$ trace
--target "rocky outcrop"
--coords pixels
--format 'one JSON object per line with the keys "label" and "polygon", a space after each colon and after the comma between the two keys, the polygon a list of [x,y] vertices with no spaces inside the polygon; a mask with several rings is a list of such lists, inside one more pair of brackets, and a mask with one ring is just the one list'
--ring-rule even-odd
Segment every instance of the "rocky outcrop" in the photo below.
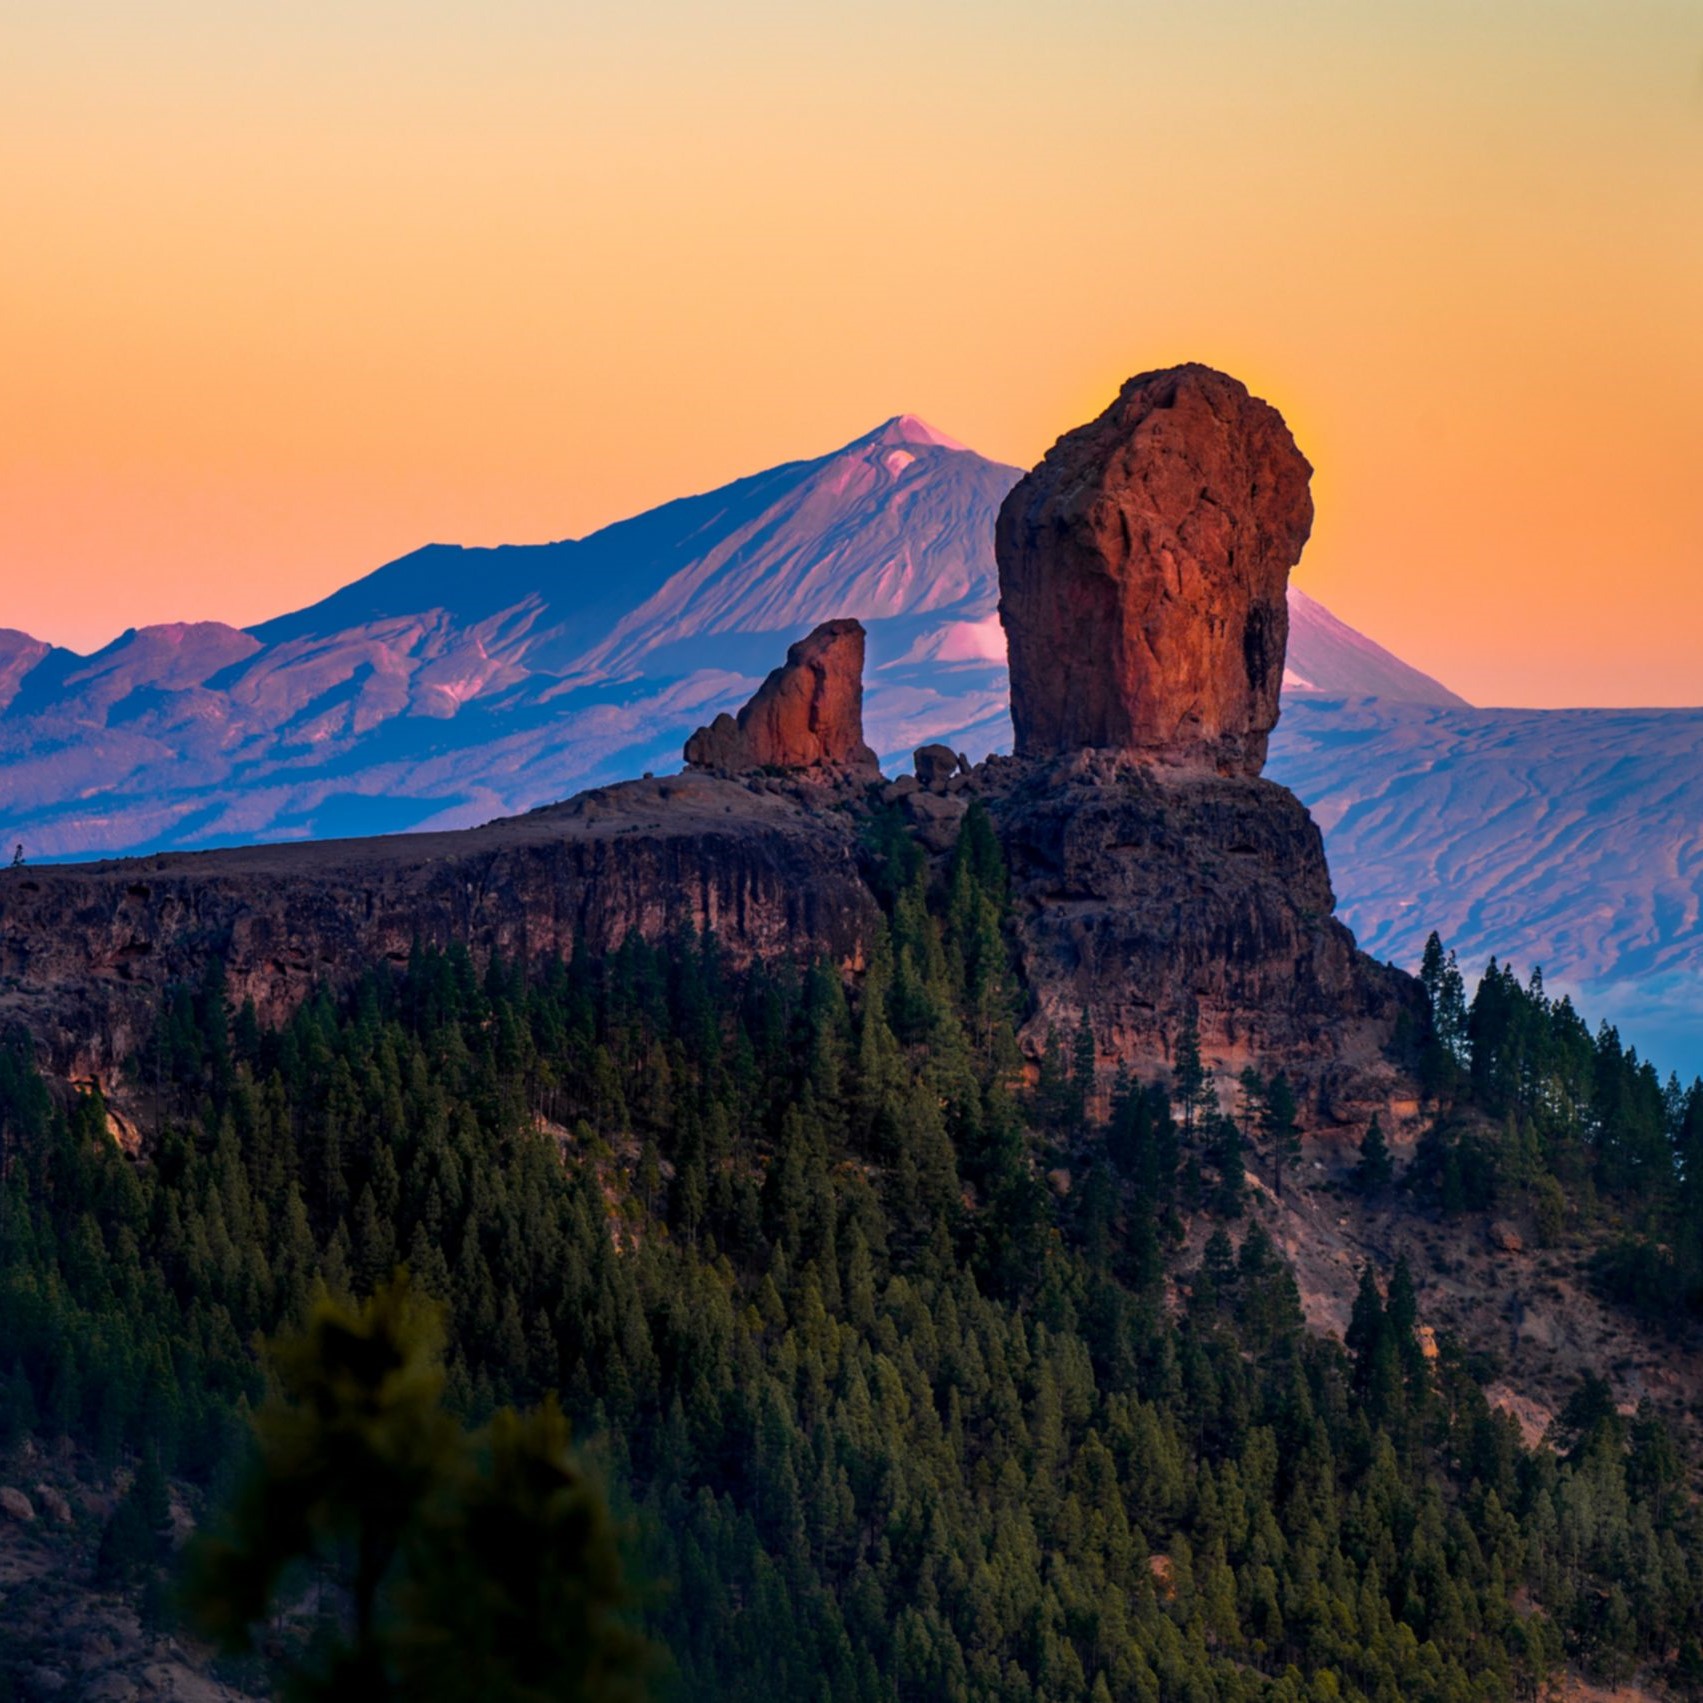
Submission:
{"label": "rocky outcrop", "polygon": [[615,945],[632,930],[653,941],[685,929],[713,929],[733,964],[819,952],[850,971],[860,967],[878,908],[858,874],[854,830],[842,813],[812,809],[778,783],[748,785],[707,775],[688,774],[594,790],[562,805],[460,832],[172,855],[85,865],[0,869],[0,1032],[20,1020],[60,1074],[110,1083],[149,1033],[166,987],[201,977],[210,959],[222,962],[232,1003],[253,999],[262,1020],[282,1019],[317,986],[346,984],[371,966],[405,963],[414,945],[465,943],[480,960],[497,951],[530,962]]}
{"label": "rocky outcrop", "polygon": [[948,745],[932,743],[918,748],[913,754],[914,772],[918,785],[929,791],[944,792],[950,779],[963,767],[960,756]]}
{"label": "rocky outcrop", "polygon": [[1334,901],[1320,833],[1300,802],[1282,787],[1260,779],[1166,769],[1124,754],[1086,751],[1048,763],[992,758],[982,771],[983,789],[1009,858],[1021,959],[1034,1004],[1023,1038],[1038,1053],[1050,1031],[1069,1036],[1086,1016],[1103,1063],[1151,1080],[1169,1072],[1177,1036],[1193,1013],[1208,1063],[1227,1089],[1242,1068],[1284,1069],[1302,1090],[1307,1125],[1356,1124],[1411,1097],[1389,1055],[1400,1029],[1424,1023],[1422,994],[1411,978],[1365,957],[1333,914]]}
{"label": "rocky outcrop", "polygon": [[694,734],[685,746],[685,760],[693,768],[729,774],[781,771],[820,779],[879,778],[879,763],[863,737],[862,706],[865,635],[860,621],[836,620],[821,625],[789,649],[785,663],[773,671],[736,718],[724,713]]}
{"label": "rocky outcrop", "polygon": [[0,870],[0,1023],[19,1015],[65,1074],[110,1081],[149,1031],[165,989],[222,961],[229,997],[276,1021],[314,989],[408,957],[416,941],[534,960],[688,928],[713,929],[734,964],[819,953],[855,971],[878,929],[879,907],[858,866],[858,817],[868,807],[896,808],[927,852],[949,853],[973,798],[989,808],[1011,863],[1018,957],[1033,1005],[1023,1038],[1034,1052],[1087,1017],[1103,1062],[1148,1078],[1165,1074],[1185,1018],[1194,1013],[1209,1061],[1228,1078],[1244,1064],[1286,1069],[1304,1090],[1308,1122],[1351,1122],[1402,1097],[1388,1054],[1404,1023],[1424,1021],[1415,984],[1363,957],[1337,921],[1319,833],[1296,798],[1256,776],[1284,667],[1284,579],[1311,522],[1306,467],[1276,413],[1223,375],[1190,366],[1133,380],[1102,420],[1066,437],[1019,487],[1000,519],[1000,557],[1022,754],[971,769],[948,745],[919,746],[914,771],[883,788],[861,727],[863,628],[854,620],[828,622],[794,645],[737,718],[722,716],[687,743],[688,773],[596,790],[564,804],[463,832],[160,857],[97,865]]}
{"label": "rocky outcrop", "polygon": [[1310,468],[1277,412],[1233,379],[1200,365],[1133,377],[1104,415],[1064,436],[1007,498],[996,526],[1002,615],[1008,638],[1017,757],[986,764],[986,792],[1010,859],[1023,967],[1035,1002],[1026,1037],[1032,1049],[1087,1018],[1102,1058],[1149,1077],[1166,1071],[1177,1036],[1192,1014],[1211,1065],[1227,1080],[1243,1067],[1282,1068],[1304,1087],[1308,1122],[1355,1122],[1406,1095],[1389,1054],[1403,1027],[1424,1021],[1419,992],[1409,979],[1364,957],[1338,921],[1319,831],[1294,795],[1258,778],[1278,709],[1288,629],[1285,582],[1311,530]]}
{"label": "rocky outcrop", "polygon": [[995,531],[1003,620],[1009,645],[1011,704],[1018,755],[1045,758],[1093,747],[1136,753],[1151,760],[1257,775],[1278,713],[1287,631],[1286,582],[1312,528],[1311,469],[1277,411],[1235,380],[1204,366],[1187,365],[1133,377],[1101,417],[1065,435],[1003,501]]}

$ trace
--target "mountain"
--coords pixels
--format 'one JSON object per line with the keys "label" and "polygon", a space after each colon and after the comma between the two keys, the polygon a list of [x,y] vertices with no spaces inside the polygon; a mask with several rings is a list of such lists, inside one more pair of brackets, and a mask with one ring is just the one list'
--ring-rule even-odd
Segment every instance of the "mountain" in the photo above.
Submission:
{"label": "mountain", "polygon": [[[890,772],[907,767],[915,746],[939,739],[976,758],[1011,745],[992,543],[994,513],[1018,474],[904,414],[829,455],[789,463],[568,541],[485,549],[429,544],[311,606],[244,632],[211,622],[132,630],[88,658],[0,630],[0,835],[35,859],[472,825],[643,770],[673,772],[691,728],[739,705],[791,640],[826,618],[855,615],[868,627],[866,731]],[[1269,772],[1311,804],[1327,838],[1341,913],[1374,950],[1410,965],[1434,925],[1476,971],[1493,952],[1546,972],[1675,1062],[1703,1066],[1692,1009],[1703,986],[1703,887],[1695,836],[1703,762],[1691,712],[1477,710],[1292,587],[1284,717],[1273,736]]]}
{"label": "mountain", "polygon": [[[1226,376],[1192,366],[1133,379],[1104,417],[1068,435],[1002,511],[997,543],[1018,754],[964,767],[939,750],[890,783],[872,774],[861,719],[862,626],[836,619],[795,644],[738,718],[695,735],[686,772],[617,783],[480,829],[0,870],[0,1142],[5,1158],[0,1385],[0,1696],[230,1697],[191,1632],[259,1629],[250,1653],[216,1673],[274,1691],[315,1670],[360,1674],[368,1696],[615,1695],[634,1625],[665,1646],[673,1693],[698,1699],[1341,1699],[1694,1695],[1703,1657],[1703,1539],[1693,1502],[1703,1390],[1702,1087],[1674,1096],[1612,1037],[1498,973],[1472,1002],[1368,958],[1334,916],[1323,843],[1301,802],[1259,772],[1282,686],[1284,581],[1305,537],[1310,470],[1276,412]],[[603,1481],[645,1573],[623,1594]],[[186,631],[150,641],[180,660],[219,638]],[[1470,709],[1398,704],[1417,722]],[[1323,718],[1379,708],[1320,698]]]}
{"label": "mountain", "polygon": [[1326,838],[1342,914],[1367,951],[1412,966],[1434,928],[1475,972],[1493,953],[1526,973],[1541,966],[1553,992],[1569,991],[1593,1021],[1606,1016],[1666,1069],[1703,1070],[1703,710],[1506,710],[1293,696],[1273,739],[1269,772],[1305,799]]}
{"label": "mountain", "polygon": [[876,669],[871,722],[888,755],[944,728],[992,747],[1004,726],[1002,650],[988,639],[995,601],[991,517],[1016,474],[903,415],[830,455],[786,465],[619,523],[581,540],[488,550],[428,545],[314,605],[244,633],[214,624],[134,630],[87,659],[13,634],[0,644],[0,776],[7,831],[36,857],[466,825],[565,796],[583,785],[649,767],[676,768],[684,735],[714,711],[736,705],[788,640],[825,618],[852,614],[868,623]]}
{"label": "mountain", "polygon": [[[576,541],[482,549],[429,544],[313,605],[243,632],[212,622],[131,630],[89,658],[13,633],[0,634],[0,826],[37,858],[471,824],[647,767],[671,769],[692,726],[742,699],[788,640],[829,617],[856,616],[870,629],[869,729],[878,752],[899,766],[918,743],[941,738],[979,756],[1010,742],[992,543],[993,517],[1018,471],[982,458],[908,414],[823,457],[783,465],[700,496],[681,499]],[[1294,593],[1291,690],[1377,693],[1437,704],[1460,700]]]}
{"label": "mountain", "polygon": [[1304,696],[1375,697],[1390,703],[1467,707],[1467,701],[1352,628],[1293,585],[1288,592],[1290,631],[1284,678],[1285,702]]}

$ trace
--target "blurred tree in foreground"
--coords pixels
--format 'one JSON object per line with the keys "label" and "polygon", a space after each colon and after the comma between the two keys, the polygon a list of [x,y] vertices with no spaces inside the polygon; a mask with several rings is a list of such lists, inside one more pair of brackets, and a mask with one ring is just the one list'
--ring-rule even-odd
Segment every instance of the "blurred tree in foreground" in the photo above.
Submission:
{"label": "blurred tree in foreground", "polygon": [[527,1414],[501,1409],[481,1431],[465,1432],[444,1409],[441,1320],[400,1275],[358,1307],[321,1298],[302,1334],[277,1340],[269,1353],[278,1391],[254,1418],[254,1455],[218,1533],[198,1541],[190,1560],[185,1599],[196,1621],[230,1651],[251,1649],[257,1626],[273,1621],[268,1654],[304,1643],[277,1622],[308,1621],[305,1654],[275,1657],[281,1696],[376,1703],[387,1698],[603,1703],[639,1697],[647,1647],[621,1617],[627,1600],[611,1515],[569,1452],[569,1427],[553,1398]]}

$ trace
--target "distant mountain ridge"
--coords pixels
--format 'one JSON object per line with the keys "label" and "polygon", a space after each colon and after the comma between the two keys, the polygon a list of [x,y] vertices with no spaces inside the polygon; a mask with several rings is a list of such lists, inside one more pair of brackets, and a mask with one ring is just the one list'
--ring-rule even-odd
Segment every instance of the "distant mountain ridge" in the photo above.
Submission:
{"label": "distant mountain ridge", "polygon": [[1469,708],[1467,701],[1352,628],[1298,588],[1290,586],[1288,598],[1291,628],[1284,682],[1286,697],[1298,693],[1348,697],[1374,697],[1393,702]]}
{"label": "distant mountain ridge", "polygon": [[[649,767],[672,767],[692,726],[742,699],[793,638],[823,619],[854,614],[871,629],[867,720],[878,751],[898,763],[921,741],[942,738],[979,756],[1009,741],[991,521],[1019,470],[981,458],[912,415],[899,415],[830,455],[792,462],[617,523],[577,541],[490,548],[426,545],[308,607],[241,631],[211,621],[136,629],[87,658],[16,634],[0,638],[0,795],[9,832],[45,857],[412,828],[461,826],[560,797],[583,785]],[[1440,704],[1458,699],[1295,594],[1295,690],[1380,691]]]}
{"label": "distant mountain ridge", "polygon": [[1552,994],[1571,993],[1592,1022],[1607,1018],[1667,1071],[1703,1072],[1703,709],[1486,709],[1297,695],[1287,700],[1267,771],[1306,800],[1326,839],[1341,913],[1368,952],[1411,967],[1433,928],[1458,949],[1463,966],[1475,974],[1493,954],[1527,974],[1541,966]]}
{"label": "distant mountain ridge", "polygon": [[[920,744],[940,739],[976,758],[1010,746],[1007,688],[992,547],[993,517],[1019,471],[978,455],[911,415],[899,415],[844,447],[663,505],[574,541],[489,548],[428,544],[314,604],[243,631],[208,621],[133,630],[87,657],[0,629],[0,834],[36,859],[472,825],[646,770],[673,771],[691,728],[740,703],[795,638],[823,619],[856,615],[870,630],[865,725],[890,773]],[[1695,822],[1703,764],[1683,713],[1478,711],[1293,588],[1284,713],[1269,768],[1313,807],[1326,833],[1342,913],[1372,949],[1411,964],[1429,927],[1438,925],[1472,966],[1495,951],[1589,987],[1625,983],[1656,965],[1679,1001],[1703,973]]]}

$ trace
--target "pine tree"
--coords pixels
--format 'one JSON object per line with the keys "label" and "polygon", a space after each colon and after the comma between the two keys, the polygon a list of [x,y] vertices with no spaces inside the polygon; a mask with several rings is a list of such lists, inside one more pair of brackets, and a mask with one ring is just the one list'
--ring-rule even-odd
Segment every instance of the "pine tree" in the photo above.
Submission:
{"label": "pine tree", "polygon": [[1384,1136],[1378,1115],[1375,1111],[1359,1148],[1359,1159],[1354,1171],[1354,1185],[1363,1195],[1374,1196],[1389,1186],[1394,1176],[1393,1158]]}
{"label": "pine tree", "polygon": [[1210,1155],[1219,1175],[1214,1195],[1214,1208],[1225,1218],[1238,1218],[1243,1211],[1246,1189],[1242,1134],[1234,1118],[1220,1115],[1215,1119],[1215,1134]]}
{"label": "pine tree", "polygon": [[1372,1267],[1368,1264],[1362,1267],[1357,1293],[1343,1343],[1355,1361],[1357,1381],[1363,1386],[1370,1379],[1372,1363],[1383,1341],[1385,1325],[1384,1301]]}
{"label": "pine tree", "polygon": [[1261,1111],[1261,1132],[1272,1164],[1275,1190],[1279,1198],[1283,1198],[1285,1172],[1300,1160],[1302,1148],[1295,1101],[1285,1073],[1279,1072],[1266,1084]]}
{"label": "pine tree", "polygon": [[481,1436],[467,1436],[444,1411],[440,1333],[434,1317],[399,1283],[382,1288],[358,1310],[322,1300],[301,1336],[280,1340],[272,1350],[281,1392],[255,1419],[256,1458],[218,1534],[197,1539],[185,1600],[202,1627],[230,1649],[247,1649],[255,1625],[272,1613],[286,1572],[304,1562],[341,1569],[350,1607],[348,1626],[328,1650],[286,1670],[291,1696],[329,1699],[524,1700],[547,1696],[593,1703],[634,1696],[644,1646],[618,1619],[626,1592],[607,1508],[568,1455],[566,1424],[552,1402],[533,1414],[499,1413]]}
{"label": "pine tree", "polygon": [[1217,1097],[1200,1051],[1197,1013],[1190,1007],[1173,1047],[1172,1076],[1172,1101],[1177,1110],[1185,1144],[1191,1142],[1198,1120],[1217,1107]]}
{"label": "pine tree", "polygon": [[1071,1101],[1071,1119],[1074,1132],[1079,1135],[1086,1130],[1089,1110],[1096,1094],[1098,1051],[1094,1035],[1086,1013],[1081,1018],[1074,1038],[1070,1079]]}

